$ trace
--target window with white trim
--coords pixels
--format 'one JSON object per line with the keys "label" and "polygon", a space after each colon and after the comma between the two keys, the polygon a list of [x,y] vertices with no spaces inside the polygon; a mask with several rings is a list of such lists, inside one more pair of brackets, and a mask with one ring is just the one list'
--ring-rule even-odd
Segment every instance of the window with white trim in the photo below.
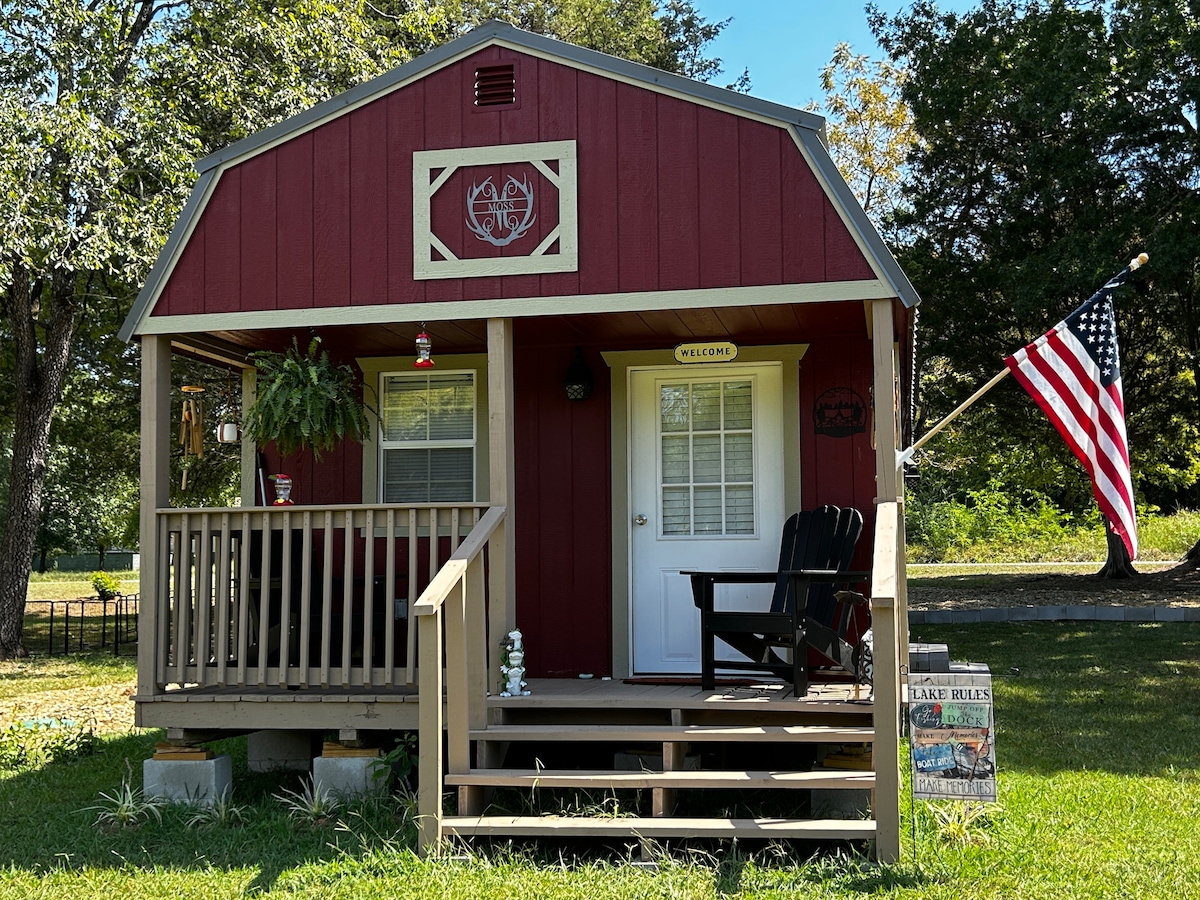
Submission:
{"label": "window with white trim", "polygon": [[380,374],[380,452],[379,479],[381,499],[384,503],[467,502],[475,500],[476,410],[476,375],[474,371],[426,372],[411,373],[387,372]]}

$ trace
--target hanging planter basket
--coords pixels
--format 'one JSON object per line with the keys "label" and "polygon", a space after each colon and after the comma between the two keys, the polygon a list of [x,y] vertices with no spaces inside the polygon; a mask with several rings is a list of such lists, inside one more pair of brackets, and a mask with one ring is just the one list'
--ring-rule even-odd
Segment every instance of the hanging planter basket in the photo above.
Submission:
{"label": "hanging planter basket", "polygon": [[305,352],[300,352],[296,339],[285,352],[261,351],[250,354],[257,371],[257,392],[255,402],[246,410],[245,431],[259,446],[273,441],[282,457],[287,457],[302,449],[311,449],[318,462],[323,453],[334,449],[344,440],[363,441],[369,437],[369,414],[374,411],[362,401],[362,380],[349,365],[334,365],[325,351],[317,352],[320,338],[314,336]]}

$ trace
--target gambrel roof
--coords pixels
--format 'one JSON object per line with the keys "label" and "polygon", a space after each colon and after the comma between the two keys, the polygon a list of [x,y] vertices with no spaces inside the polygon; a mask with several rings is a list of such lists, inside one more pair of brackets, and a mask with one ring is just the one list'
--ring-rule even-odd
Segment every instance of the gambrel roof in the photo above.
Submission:
{"label": "gambrel roof", "polygon": [[[400,268],[395,247],[378,247],[357,252],[377,264],[381,254],[391,261],[392,271],[374,277],[370,299],[350,296],[350,288],[317,286],[318,298],[298,304],[307,308],[295,323],[308,325],[368,321],[373,314],[390,321],[411,320],[415,313],[403,304],[419,301],[424,308],[418,318],[484,315],[483,309],[469,310],[466,301],[487,301],[497,305],[488,315],[538,314],[525,303],[529,299],[554,295],[558,312],[604,312],[615,299],[640,296],[650,309],[712,305],[700,295],[714,288],[726,291],[729,305],[752,305],[758,302],[784,302],[777,299],[763,301],[758,285],[782,284],[806,289],[796,295],[806,302],[897,298],[906,308],[920,301],[912,286],[838,172],[824,144],[824,120],[820,116],[692,80],[531,33],[495,21],[307,111],[243,140],[197,162],[200,177],[120,332],[124,339],[148,332],[211,331],[218,315],[229,321],[227,327],[260,325],[275,306],[255,307],[256,298],[284,295],[287,288],[283,281],[231,285],[228,282],[237,267],[247,270],[255,260],[255,241],[283,241],[275,232],[254,237],[252,223],[263,218],[252,195],[256,177],[250,167],[266,154],[284,154],[289,147],[341,122],[360,122],[396,94],[427,80],[431,84],[453,66],[486,58],[487,51],[535,60],[551,71],[575,70],[582,84],[615,83],[629,103],[636,103],[636,96],[657,96],[660,107],[653,119],[663,131],[651,152],[658,153],[656,164],[665,179],[671,166],[663,154],[672,149],[671,120],[682,109],[689,116],[710,117],[700,122],[735,122],[721,133],[732,143],[732,155],[721,163],[724,169],[745,169],[736,189],[748,192],[747,206],[760,201],[765,192],[784,196],[775,200],[767,227],[796,228],[795,222],[809,213],[793,211],[786,186],[795,186],[799,177],[780,171],[780,159],[771,160],[773,180],[760,176],[744,157],[763,142],[767,130],[784,136],[789,152],[768,147],[768,155],[783,157],[782,167],[801,167],[807,188],[805,204],[819,201],[828,210],[825,229],[847,263],[803,270],[806,265],[786,237],[771,264],[779,274],[745,274],[749,266],[734,259],[731,265],[742,266],[739,282],[735,276],[696,277],[682,280],[668,291],[655,279],[622,278],[620,284],[589,280],[582,268],[576,279],[562,282],[542,281],[540,290],[527,280],[507,292],[494,287],[476,292],[426,291],[419,283],[419,296],[400,296],[398,287],[413,283],[415,277],[410,259]],[[411,196],[378,213],[379,221],[364,230],[397,232],[397,216],[410,215]],[[403,148],[408,158],[471,144],[425,133],[426,144]],[[721,238],[729,254],[754,252],[755,241],[747,228],[733,232],[747,247],[741,250],[727,246],[738,241]],[[283,270],[288,266],[273,244],[265,256],[265,267]],[[391,179],[409,190],[409,173],[393,159]],[[386,137],[371,137],[379,146],[378,152],[400,157],[386,130]],[[707,152],[693,122],[688,140],[700,147],[690,158],[701,158]],[[714,255],[698,243],[693,267],[699,269]],[[568,162],[551,161],[540,166],[551,182],[558,179],[558,167]],[[270,211],[280,234],[291,219],[272,205]],[[502,134],[496,144],[513,144],[515,148],[558,146],[553,142],[527,144],[506,140]],[[364,264],[348,259],[331,263],[335,274]],[[330,227],[351,230],[349,211]],[[436,104],[428,102],[424,116],[436,115]],[[743,155],[740,165],[737,160],[738,127]],[[320,190],[320,172],[307,172]],[[310,242],[293,252],[315,252]],[[698,219],[712,219],[711,211],[700,210]],[[438,159],[430,157],[430,171],[437,172]],[[348,193],[350,175],[340,176]],[[171,282],[191,279],[182,289]],[[836,290],[820,290],[821,285],[836,285]],[[698,188],[703,204],[707,186]],[[207,254],[208,283],[203,280]],[[353,165],[348,150],[344,165]],[[619,117],[623,130],[626,110]],[[591,226],[580,224],[581,235]],[[227,177],[239,180],[223,185]]]}

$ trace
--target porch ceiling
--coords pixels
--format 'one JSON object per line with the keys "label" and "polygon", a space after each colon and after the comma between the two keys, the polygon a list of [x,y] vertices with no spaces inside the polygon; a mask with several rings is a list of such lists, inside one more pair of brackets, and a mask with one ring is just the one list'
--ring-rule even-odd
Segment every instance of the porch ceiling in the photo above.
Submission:
{"label": "porch ceiling", "polygon": [[[862,303],[851,301],[839,303],[743,306],[519,318],[514,324],[518,342],[524,346],[558,346],[569,344],[601,348],[650,349],[698,340],[731,340],[745,345],[810,342],[830,335],[863,335],[866,326]],[[414,354],[413,341],[419,328],[413,324],[382,324],[326,326],[314,330],[321,335],[324,348],[337,358]],[[435,354],[486,352],[486,319],[428,322],[426,328],[433,342]],[[260,349],[279,350],[289,345],[294,334],[302,339],[307,327],[292,329],[263,329],[210,332],[211,336],[248,351]]]}

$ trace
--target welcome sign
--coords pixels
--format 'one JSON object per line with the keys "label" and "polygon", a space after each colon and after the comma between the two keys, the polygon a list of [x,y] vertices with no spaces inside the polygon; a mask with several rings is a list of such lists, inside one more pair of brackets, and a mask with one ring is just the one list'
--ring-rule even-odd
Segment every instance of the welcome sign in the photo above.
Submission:
{"label": "welcome sign", "polygon": [[956,799],[995,802],[997,798],[992,682],[990,674],[970,673],[924,673],[909,675],[909,706],[913,796],[917,799]]}

